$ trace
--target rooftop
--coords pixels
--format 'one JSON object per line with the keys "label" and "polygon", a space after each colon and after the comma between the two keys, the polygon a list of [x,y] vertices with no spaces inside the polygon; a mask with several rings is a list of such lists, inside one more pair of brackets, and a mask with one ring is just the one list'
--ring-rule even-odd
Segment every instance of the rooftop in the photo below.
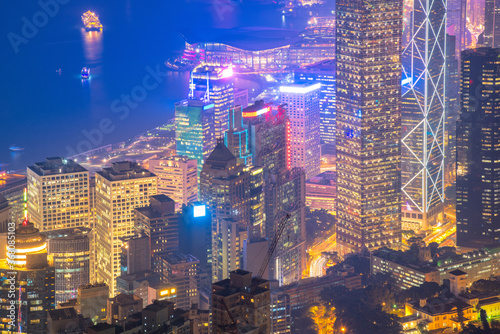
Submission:
{"label": "rooftop", "polygon": [[115,181],[131,179],[136,179],[149,177],[153,177],[157,176],[146,169],[136,163],[128,161],[122,161],[120,162],[113,163],[111,167],[105,168],[95,173],[110,181]]}
{"label": "rooftop", "polygon": [[64,159],[60,157],[51,157],[53,158],[48,158],[43,162],[38,162],[33,165],[27,168],[40,176],[75,173],[84,172],[88,172],[85,168],[70,159]]}
{"label": "rooftop", "polygon": [[197,29],[186,29],[179,32],[182,38],[189,44],[204,43],[219,43],[228,45],[246,51],[260,51],[290,46],[300,40],[300,32],[295,30],[266,27],[240,27],[242,28],[222,29],[213,28]]}
{"label": "rooftop", "polygon": [[185,254],[178,252],[173,252],[175,253],[165,256],[162,258],[170,264],[180,264],[184,263],[197,262],[199,263],[199,260],[197,258],[190,254]]}
{"label": "rooftop", "polygon": [[49,317],[53,320],[60,320],[77,318],[78,316],[76,310],[72,307],[68,308],[58,309],[48,311],[49,315]]}

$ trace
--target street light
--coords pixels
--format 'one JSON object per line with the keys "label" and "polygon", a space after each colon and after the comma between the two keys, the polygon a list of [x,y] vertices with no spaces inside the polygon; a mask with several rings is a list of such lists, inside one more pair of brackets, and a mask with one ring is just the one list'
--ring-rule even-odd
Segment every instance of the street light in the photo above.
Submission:
{"label": "street light", "polygon": [[345,332],[345,327],[342,327],[341,330],[343,332]]}

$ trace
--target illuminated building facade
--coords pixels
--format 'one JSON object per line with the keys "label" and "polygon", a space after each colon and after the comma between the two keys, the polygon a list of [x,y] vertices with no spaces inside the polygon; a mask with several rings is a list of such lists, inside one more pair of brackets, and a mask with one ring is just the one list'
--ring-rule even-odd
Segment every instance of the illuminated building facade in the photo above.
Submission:
{"label": "illuminated building facade", "polygon": [[326,171],[306,181],[306,205],[312,210],[320,210],[325,209],[331,214],[336,215],[336,173],[333,171]]}
{"label": "illuminated building facade", "polygon": [[242,252],[240,239],[244,239],[247,233],[245,227],[241,228],[237,220],[230,218],[221,218],[218,228],[219,234],[216,239],[216,246],[213,247],[217,249],[214,262],[218,265],[213,267],[213,274],[218,280],[227,279],[230,272],[242,267],[241,262],[241,254]]}
{"label": "illuminated building facade", "polygon": [[215,66],[223,66],[234,65],[246,70],[265,71],[279,70],[287,66],[299,66],[305,64],[312,64],[322,60],[335,58],[335,29],[334,18],[313,18],[317,21],[302,32],[286,29],[263,27],[243,27],[227,29],[183,30],[180,35],[185,39],[186,43],[184,57],[190,57],[189,54],[196,50],[205,56],[200,57],[200,61]]}
{"label": "illuminated building facade", "polygon": [[228,130],[229,122],[229,109],[234,106],[234,80],[232,67],[220,67],[216,66],[200,65],[191,72],[191,80],[189,90],[189,99],[195,99],[213,103],[214,105],[214,124],[215,138],[224,138],[224,132]]}
{"label": "illuminated building facade", "polygon": [[23,194],[26,187],[27,181],[27,177],[24,175],[10,173],[6,173],[6,171],[0,171],[0,195],[3,195],[7,200],[11,209],[11,215],[12,221],[16,224],[22,222],[23,218]]}
{"label": "illuminated building facade", "polygon": [[321,85],[320,83],[305,82],[305,83],[296,84],[280,87],[281,97],[281,104],[287,104],[287,113],[289,120],[290,139],[289,143],[290,147],[290,164],[289,168],[294,168],[298,167],[303,168],[308,179],[320,173],[320,119],[319,96]]}
{"label": "illuminated building facade", "polygon": [[[337,159],[337,241],[339,252],[345,254],[366,247],[372,249],[384,246],[398,247],[401,241],[400,224],[400,208],[401,194],[400,179],[401,153],[400,149],[401,131],[401,64],[400,59],[401,49],[402,3],[398,1],[384,1],[376,0],[369,2],[346,0],[341,0],[336,2],[337,28]],[[370,34],[370,38],[365,40],[365,34]]]}
{"label": "illuminated building facade", "polygon": [[287,236],[281,238],[278,243],[274,255],[269,264],[269,277],[278,281],[280,285],[285,285],[302,279],[302,273],[306,268],[306,246],[305,213],[305,172],[300,168],[295,168],[291,170],[285,169],[271,174],[266,181],[265,188],[265,207],[266,219],[264,236],[271,240],[275,237],[276,230],[286,213],[290,213],[290,217],[287,222],[284,230],[282,236]]}
{"label": "illuminated building facade", "polygon": [[250,190],[250,174],[245,170],[245,166],[237,163],[237,159],[224,144],[220,138],[216,147],[210,156],[206,161],[200,176],[200,194],[201,202],[207,205],[212,215],[212,251],[213,255],[212,260],[212,281],[216,281],[220,280],[218,267],[219,267],[218,258],[219,250],[217,246],[219,243],[219,238],[223,236],[222,225],[222,218],[233,218],[239,222],[240,228],[244,229],[251,225],[249,212]]}
{"label": "illuminated building facade", "polygon": [[175,211],[175,202],[170,198],[163,194],[158,195],[154,195],[150,197],[150,205],[140,208],[134,209],[135,225],[136,230],[148,236],[150,240],[152,266],[155,272],[161,272],[161,263],[159,257],[178,251],[179,243],[179,232],[178,228],[179,220],[179,216]]}
{"label": "illuminated building facade", "polygon": [[[2,331],[24,334],[40,334],[47,333],[47,315],[48,311],[55,309],[55,271],[47,256],[47,244],[46,239],[32,223],[26,220],[17,226],[15,237],[15,247],[13,252],[8,253],[8,259],[0,261],[0,278],[2,282],[0,289],[2,297],[0,301],[0,327]],[[15,275],[15,281],[11,283],[11,277]],[[12,283],[15,287],[13,292],[10,287]],[[9,325],[10,319],[14,320],[13,325]]]}
{"label": "illuminated building facade", "polygon": [[77,288],[82,285],[86,285],[90,283],[90,242],[92,238],[91,230],[86,228],[76,229],[56,230],[43,233],[47,238],[48,244],[48,254],[52,256],[55,269],[55,300],[56,304],[64,302],[77,297]]}
{"label": "illuminated building facade", "polygon": [[95,242],[97,266],[96,280],[107,284],[110,289],[110,296],[115,296],[116,277],[121,274],[120,262],[121,246],[121,239],[133,236],[135,232],[134,221],[134,208],[149,206],[151,196],[157,194],[157,178],[154,174],[132,162],[124,161],[115,163],[110,167],[96,173],[96,238]]}
{"label": "illuminated building facade", "polygon": [[107,312],[106,314],[107,301],[109,297],[109,288],[106,284],[100,283],[95,284],[91,284],[79,286],[77,290],[77,297],[79,312],[86,318],[91,318],[94,324],[106,321]]}
{"label": "illuminated building facade", "polygon": [[168,283],[176,287],[177,294],[175,306],[184,310],[189,310],[193,304],[199,304],[199,273],[198,269],[199,265],[199,260],[193,256],[176,252],[172,254],[162,257],[163,268],[162,273],[162,279],[164,283]]}
{"label": "illuminated building facade", "polygon": [[485,47],[500,48],[500,0],[484,0],[484,22],[483,43]]}
{"label": "illuminated building facade", "polygon": [[194,201],[198,201],[198,177],[197,160],[188,158],[187,156],[174,156],[156,159],[149,160],[149,170],[158,176],[158,193],[166,195],[174,201],[176,210],[180,210],[182,206]]}
{"label": "illuminated building facade", "polygon": [[177,155],[186,156],[190,159],[197,159],[198,174],[201,172],[203,164],[215,147],[216,141],[214,124],[215,121],[214,116],[215,104],[210,102],[205,102],[191,99],[179,102],[175,104],[176,147]]}
{"label": "illuminated building facade", "polygon": [[467,12],[467,0],[448,0],[447,3],[447,32],[454,36],[456,39],[455,48],[455,52],[458,58],[460,51],[465,49],[467,45]]}
{"label": "illuminated building facade", "polygon": [[277,171],[287,167],[287,156],[289,159],[289,132],[287,135],[288,124],[287,113],[284,106],[275,106],[260,100],[254,104],[243,110],[243,119],[244,127],[248,129],[249,137],[249,147],[252,154],[255,166],[263,166],[264,178],[272,171]]}
{"label": "illuminated building facade", "polygon": [[462,51],[461,73],[460,119],[457,126],[457,245],[467,247],[482,247],[500,242],[500,161],[498,157],[500,146],[500,80],[499,49],[480,48]]}
{"label": "illuminated building facade", "polygon": [[239,163],[246,165],[252,165],[252,156],[249,151],[248,134],[248,129],[243,128],[242,115],[242,106],[236,106],[230,108],[229,113],[229,128],[224,134],[225,144],[237,159]]}
{"label": "illuminated building facade", "polygon": [[291,333],[291,311],[290,296],[287,294],[279,291],[275,291],[271,290],[271,322],[270,320],[271,329],[270,333],[277,334],[287,334]]}
{"label": "illuminated building facade", "polygon": [[447,2],[439,0],[405,1],[404,18],[402,63],[403,67],[402,76],[402,144],[401,148],[402,160],[401,172],[402,192],[402,220],[420,224],[420,228],[425,229],[443,209],[444,196],[445,118],[445,100],[446,14]]}
{"label": "illuminated building facade", "polygon": [[37,228],[42,232],[58,229],[62,229],[84,227],[90,227],[89,185],[89,172],[84,168],[73,161],[57,157],[55,158],[48,158],[43,162],[37,163],[27,168],[28,182],[28,192],[30,200],[28,204],[28,211],[30,218]]}
{"label": "illuminated building facade", "polygon": [[306,81],[320,83],[321,85],[319,96],[320,122],[320,136],[322,144],[327,144],[326,152],[330,154],[335,154],[335,115],[336,97],[335,78],[336,64],[334,59],[328,59],[315,64],[303,67],[294,71],[294,80],[297,82],[304,82]]}

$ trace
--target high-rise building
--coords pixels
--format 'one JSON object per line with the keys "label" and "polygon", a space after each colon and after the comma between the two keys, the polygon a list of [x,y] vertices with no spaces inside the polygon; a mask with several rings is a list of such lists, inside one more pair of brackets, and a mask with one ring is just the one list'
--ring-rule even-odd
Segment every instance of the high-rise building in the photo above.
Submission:
{"label": "high-rise building", "polygon": [[234,106],[234,75],[232,67],[224,67],[203,65],[196,68],[191,72],[191,80],[189,90],[189,99],[195,99],[209,102],[214,104],[214,123],[215,138],[223,138],[224,132],[228,130],[229,113],[229,109]]}
{"label": "high-rise building", "polygon": [[500,66],[498,62],[500,55],[500,49],[484,48],[462,51],[461,62],[461,74],[460,119],[457,125],[457,245],[467,247],[482,247],[500,242],[500,193],[498,189],[500,182],[500,161],[498,157],[500,138]]}
{"label": "high-rise building", "polygon": [[[371,249],[383,246],[399,247],[401,237],[400,228],[400,213],[401,189],[400,185],[401,95],[401,48],[402,2],[393,0],[386,1],[376,0],[371,2],[340,0],[336,2],[337,28],[337,159],[337,243],[341,254],[359,250],[365,246]],[[364,37],[367,33],[371,34],[367,41]]]}
{"label": "high-rise building", "polygon": [[335,154],[335,119],[336,93],[335,80],[336,63],[334,59],[323,60],[323,61],[294,70],[294,80],[297,82],[313,82],[320,83],[321,85],[319,96],[320,122],[320,138],[322,143],[327,145],[323,152],[330,154]]}
{"label": "high-rise building", "polygon": [[199,264],[199,260],[193,256],[176,252],[172,254],[162,257],[163,266],[162,279],[164,283],[168,283],[176,287],[177,295],[175,304],[176,308],[180,308],[186,311],[190,309],[193,304],[199,304],[199,273],[198,268]]}
{"label": "high-rise building", "polygon": [[77,290],[79,286],[90,284],[90,241],[93,239],[92,230],[87,228],[81,228],[75,229],[55,230],[42,233],[47,238],[48,250],[48,254],[52,256],[55,269],[55,300],[56,304],[68,301],[77,297]]}
{"label": "high-rise building", "polygon": [[134,314],[142,312],[143,306],[143,300],[138,296],[131,294],[125,294],[121,293],[114,297],[108,299],[107,308],[107,323],[119,326],[124,328],[126,323],[128,322],[128,318]]}
{"label": "high-rise building", "polygon": [[180,210],[182,206],[198,200],[198,177],[197,160],[188,158],[187,156],[174,156],[156,159],[149,160],[149,170],[158,176],[158,193],[166,195],[174,201],[176,210]]}
{"label": "high-rise building", "polygon": [[205,272],[211,281],[212,275],[212,222],[211,215],[206,205],[199,202],[194,202],[183,208],[182,217],[179,222],[179,252],[186,254],[191,254],[199,260],[199,266],[200,274]]}
{"label": "high-rise building", "polygon": [[274,237],[278,227],[284,216],[288,213],[291,215],[287,222],[284,230],[276,248],[274,255],[269,264],[269,277],[278,281],[280,285],[285,285],[300,280],[306,267],[306,241],[305,218],[305,172],[300,168],[295,168],[291,170],[283,169],[280,172],[272,173],[266,181],[265,188],[265,208],[266,218],[264,235],[271,241]]}
{"label": "high-rise building", "polygon": [[234,91],[234,105],[237,106],[239,105],[240,106],[244,109],[244,108],[248,107],[248,89],[235,88]]}
{"label": "high-rise building", "polygon": [[219,256],[218,255],[221,250],[218,249],[220,239],[226,231],[222,231],[222,222],[223,218],[234,218],[239,224],[239,228],[244,229],[250,227],[250,174],[245,170],[245,166],[237,163],[237,159],[224,144],[219,138],[217,146],[206,161],[200,176],[200,193],[201,202],[207,205],[212,215],[212,251],[213,255],[212,264],[212,281],[217,281],[221,279],[218,275],[221,271],[217,269],[223,264],[218,263]]}
{"label": "high-rise building", "polygon": [[320,173],[320,117],[319,96],[321,84],[312,82],[304,82],[280,87],[281,97],[281,103],[287,105],[287,115],[289,119],[289,131],[290,159],[288,168],[292,168],[299,167],[304,169],[306,174],[306,180]]}
{"label": "high-rise building", "polygon": [[456,42],[454,46],[456,56],[459,57],[461,51],[465,49],[467,45],[467,0],[447,0],[447,32],[454,36],[456,38]]}
{"label": "high-rise building", "polygon": [[12,221],[15,224],[21,223],[24,217],[23,211],[24,207],[23,200],[24,189],[26,188],[27,184],[27,177],[23,175],[11,173],[6,173],[6,171],[0,171],[0,195],[4,196],[7,200],[11,209],[11,215]]}
{"label": "high-rise building", "polygon": [[[447,188],[455,185],[456,177],[456,124],[460,114],[459,97],[460,84],[459,77],[459,65],[458,56],[455,52],[455,46],[456,38],[447,34],[447,40],[446,45],[447,49],[446,60],[446,112],[445,135],[445,187]],[[448,193],[445,199],[448,203],[455,204],[455,195]]]}
{"label": "high-rise building", "polygon": [[161,262],[160,257],[178,251],[179,243],[179,216],[175,211],[175,202],[170,198],[163,194],[158,195],[154,195],[150,197],[150,205],[140,208],[136,208],[134,213],[136,222],[135,226],[137,230],[149,237],[151,248],[151,254],[150,258],[152,262],[152,266],[155,272],[161,272]]}
{"label": "high-rise building", "polygon": [[120,270],[122,275],[126,274],[131,275],[138,273],[147,272],[151,271],[154,260],[151,255],[151,246],[150,237],[144,234],[139,233],[130,237],[125,237],[120,239],[122,244],[120,258]]}
{"label": "high-rise building", "polygon": [[216,239],[216,246],[213,247],[217,249],[214,262],[218,264],[213,269],[213,275],[219,279],[224,279],[228,278],[231,271],[241,268],[241,246],[240,239],[245,239],[244,237],[247,233],[245,228],[241,228],[239,222],[232,218],[221,218],[219,226],[218,225],[219,234]]}
{"label": "high-rise building", "polygon": [[270,296],[269,281],[256,277],[252,277],[252,273],[244,270],[239,269],[231,272],[229,278],[212,284],[212,333],[224,333],[231,326],[231,315],[237,323],[245,324],[246,328],[245,332],[258,333],[270,333]]}
{"label": "high-rise building", "polygon": [[41,235],[38,229],[26,219],[23,223],[18,225],[15,235],[15,246],[10,247],[7,260],[0,261],[0,280],[5,283],[0,286],[0,290],[2,297],[0,301],[0,318],[2,330],[6,332],[13,332],[23,334],[40,334],[47,333],[47,315],[48,311],[55,309],[55,271],[48,261],[47,254],[47,244],[45,236]]}
{"label": "high-rise building", "polygon": [[484,0],[484,24],[483,41],[483,45],[487,47],[497,48],[500,47],[500,0]]}
{"label": "high-rise building", "polygon": [[242,111],[242,106],[236,106],[229,109],[229,126],[228,130],[224,134],[225,144],[237,159],[240,164],[248,165],[252,165],[252,156],[249,151],[248,134],[248,129],[243,128]]}
{"label": "high-rise building", "polygon": [[271,313],[270,315],[271,319],[270,323],[271,325],[271,329],[270,333],[275,334],[287,334],[291,333],[291,310],[290,295],[287,294],[281,291],[275,291],[271,290]]}
{"label": "high-rise building", "polygon": [[[402,160],[401,170],[402,198],[402,221],[418,219],[422,229],[427,229],[429,225],[443,209],[444,195],[444,174],[445,140],[444,136],[445,122],[445,65],[446,49],[445,45],[446,23],[446,1],[426,0],[422,1],[414,1],[409,5],[404,5],[403,51],[392,54],[402,58],[402,108],[401,124],[402,128],[401,152]],[[395,25],[390,26],[401,32],[401,24],[398,20]],[[399,64],[399,59],[394,58]]]}
{"label": "high-rise building", "polygon": [[77,292],[77,301],[80,314],[87,318],[88,316],[95,323],[105,322],[107,314],[106,309],[107,305],[107,301],[109,297],[109,288],[106,284],[98,283],[94,284],[85,285],[78,287]]}
{"label": "high-rise building", "polygon": [[290,157],[290,148],[288,144],[291,135],[287,131],[288,123],[285,106],[274,106],[270,103],[265,104],[263,100],[258,100],[255,104],[248,107],[243,110],[243,117],[244,127],[248,128],[249,138],[249,146],[253,159],[254,165],[263,167],[265,176],[271,172],[280,170],[287,167],[287,163]]}
{"label": "high-rise building", "polygon": [[28,182],[28,195],[30,199],[28,206],[28,211],[31,220],[38,229],[42,232],[51,230],[84,227],[89,227],[90,217],[89,194],[89,172],[84,168],[73,161],[57,157],[53,158],[48,158],[43,162],[35,163],[34,165],[27,168]]}
{"label": "high-rise building", "polygon": [[96,173],[96,217],[95,221],[96,227],[96,262],[97,271],[95,280],[108,284],[110,291],[110,296],[115,296],[116,277],[121,274],[120,262],[121,246],[121,239],[133,236],[135,232],[134,219],[134,208],[143,207],[150,205],[150,196],[157,194],[157,176],[133,162],[124,161],[115,163],[110,167]]}
{"label": "high-rise building", "polygon": [[175,104],[176,147],[176,154],[182,156],[186,156],[190,159],[196,159],[197,163],[198,173],[200,173],[205,160],[215,148],[216,141],[214,123],[214,118],[215,104],[211,102],[207,102],[191,100],[184,100]]}

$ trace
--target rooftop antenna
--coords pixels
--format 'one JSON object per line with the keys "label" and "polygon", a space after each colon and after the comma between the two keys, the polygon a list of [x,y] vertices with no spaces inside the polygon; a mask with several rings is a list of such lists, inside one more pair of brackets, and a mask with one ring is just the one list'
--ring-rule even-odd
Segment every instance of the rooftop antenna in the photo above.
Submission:
{"label": "rooftop antenna", "polygon": [[206,91],[203,99],[205,103],[206,102],[209,102],[210,98],[210,77],[209,79],[210,74],[207,70],[206,77],[207,82],[206,85]]}

